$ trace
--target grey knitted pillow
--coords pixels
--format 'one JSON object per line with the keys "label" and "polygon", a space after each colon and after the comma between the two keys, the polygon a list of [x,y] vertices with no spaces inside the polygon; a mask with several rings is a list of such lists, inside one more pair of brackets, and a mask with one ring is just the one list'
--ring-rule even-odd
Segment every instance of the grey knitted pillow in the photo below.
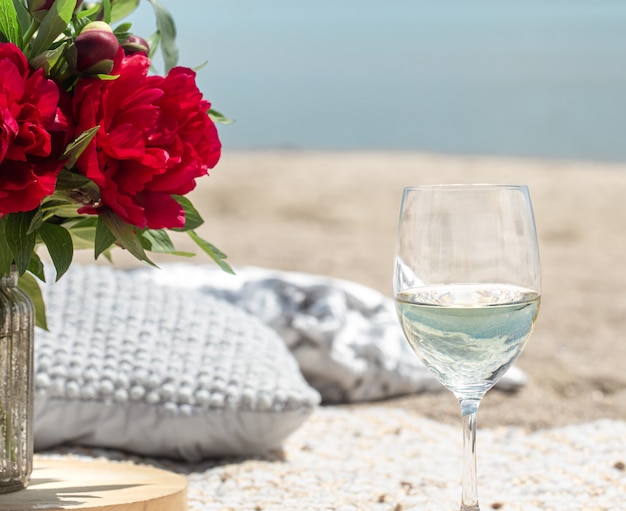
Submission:
{"label": "grey knitted pillow", "polygon": [[37,330],[35,358],[35,448],[39,450],[65,443],[120,449],[144,455],[164,456],[195,461],[210,457],[254,454],[275,448],[308,417],[319,402],[319,394],[305,382],[294,359],[279,336],[259,320],[228,303],[190,290],[176,290],[154,285],[149,281],[134,279],[130,273],[105,267],[75,265],[58,283],[43,286],[50,331]]}

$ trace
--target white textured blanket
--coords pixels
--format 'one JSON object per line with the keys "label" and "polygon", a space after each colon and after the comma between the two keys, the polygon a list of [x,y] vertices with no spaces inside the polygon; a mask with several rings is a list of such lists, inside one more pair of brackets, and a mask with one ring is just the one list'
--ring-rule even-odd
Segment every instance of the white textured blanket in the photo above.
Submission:
{"label": "white textured blanket", "polygon": [[[127,456],[119,452],[98,450],[70,451],[73,456],[97,457],[151,464],[183,474],[188,480],[189,511],[288,511],[293,510],[390,511],[459,509],[462,437],[460,427],[439,424],[401,409],[365,404],[349,407],[322,407],[286,441],[283,449],[261,457],[228,459],[217,462],[181,463]],[[624,509],[626,490],[625,452],[626,422],[609,420],[529,433],[518,428],[478,429],[478,459],[479,493],[482,510],[525,511],[615,511]],[[44,454],[54,456],[65,455],[67,450]]]}

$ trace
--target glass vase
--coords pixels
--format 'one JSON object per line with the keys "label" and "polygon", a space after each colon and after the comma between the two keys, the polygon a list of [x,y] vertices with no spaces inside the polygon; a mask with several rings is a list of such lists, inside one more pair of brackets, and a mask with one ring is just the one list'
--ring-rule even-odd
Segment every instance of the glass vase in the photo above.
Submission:
{"label": "glass vase", "polygon": [[0,277],[0,493],[6,493],[22,489],[27,486],[32,471],[33,455],[33,427],[34,403],[33,380],[34,324],[34,309],[32,301],[17,285],[18,279],[17,268],[13,266],[10,273]]}

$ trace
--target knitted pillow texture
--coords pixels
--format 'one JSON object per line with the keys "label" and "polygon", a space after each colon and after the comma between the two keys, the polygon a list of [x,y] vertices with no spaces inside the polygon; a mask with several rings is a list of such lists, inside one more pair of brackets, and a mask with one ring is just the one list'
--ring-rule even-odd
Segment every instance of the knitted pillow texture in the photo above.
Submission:
{"label": "knitted pillow texture", "polygon": [[40,450],[63,444],[113,448],[144,455],[182,459],[190,461],[233,455],[253,455],[279,447],[285,438],[303,423],[320,401],[320,395],[306,383],[294,358],[276,332],[242,310],[219,299],[187,289],[176,289],[158,286],[147,280],[134,279],[130,273],[103,266],[84,266],[74,265],[59,282],[42,286],[48,317],[49,332],[37,328],[35,355],[35,449]]}

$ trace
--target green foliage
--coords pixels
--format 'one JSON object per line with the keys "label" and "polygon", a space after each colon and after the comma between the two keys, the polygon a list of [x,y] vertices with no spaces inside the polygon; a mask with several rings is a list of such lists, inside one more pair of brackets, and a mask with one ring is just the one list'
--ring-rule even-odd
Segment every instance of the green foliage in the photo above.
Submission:
{"label": "green foliage", "polygon": [[114,245],[116,241],[116,237],[112,233],[107,226],[105,221],[102,218],[98,217],[93,233],[88,234],[93,235],[94,255],[94,259],[98,259],[100,255],[109,251]]}
{"label": "green foliage", "polygon": [[63,226],[51,223],[43,223],[37,231],[43,242],[46,246],[49,254],[56,270],[56,280],[60,279],[69,268],[73,258],[73,245],[71,236],[67,230]]}
{"label": "green foliage", "polygon": [[158,230],[144,230],[141,234],[140,239],[145,250],[157,253],[161,253],[186,257],[194,257],[196,253],[179,251],[175,247],[167,231],[163,229]]}
{"label": "green foliage", "polygon": [[111,0],[102,0],[101,5],[101,9],[103,20],[108,24],[112,23],[111,22]]}
{"label": "green foliage", "polygon": [[221,113],[214,109],[210,109],[208,112],[209,117],[215,122],[220,124],[227,125],[234,123],[235,122],[231,119],[230,119]]}
{"label": "green foliage", "polygon": [[61,159],[67,159],[65,166],[67,168],[73,167],[81,153],[84,151],[96,135],[99,130],[100,126],[95,126],[87,130],[82,133],[67,146]]}
{"label": "green foliage", "polygon": [[115,35],[120,43],[124,42],[131,34],[132,23],[122,23],[116,27],[113,31]]}
{"label": "green foliage", "polygon": [[183,207],[185,214],[185,224],[183,228],[173,230],[177,231],[182,232],[194,229],[202,225],[204,221],[189,199],[183,196],[174,196],[173,198]]}
{"label": "green foliage", "polygon": [[[90,20],[96,19],[94,18],[100,11],[102,7],[101,4],[95,3],[89,7],[82,10],[75,15],[76,20],[82,20],[86,18]],[[76,31],[79,32],[81,31]]]}
{"label": "green foliage", "polygon": [[45,309],[45,305],[39,284],[32,274],[26,273],[19,277],[18,281],[18,285],[29,297],[33,303],[35,310],[35,321],[37,326],[46,330],[48,330]]}
{"label": "green foliage", "polygon": [[76,6],[76,0],[56,0],[41,22],[31,46],[30,50],[29,57],[34,57],[46,51],[55,40],[59,36],[66,30],[72,18],[73,13]]}
{"label": "green foliage", "polygon": [[120,20],[126,17],[136,10],[139,6],[140,0],[116,0],[112,3],[111,10],[111,22],[115,22]]}
{"label": "green foliage", "polygon": [[[23,35],[26,34],[32,21],[30,14],[22,0],[13,0],[13,5],[16,13],[17,19],[20,29],[21,36],[20,37],[20,43],[17,45],[21,47],[23,43]],[[10,15],[9,11],[6,13]],[[4,11],[4,8],[1,9]]]}
{"label": "green foliage", "polygon": [[216,247],[207,241],[203,239],[194,231],[190,230],[188,233],[192,240],[224,271],[231,274],[235,274],[233,269],[225,260],[227,256]]}
{"label": "green foliage", "polygon": [[112,211],[108,210],[102,213],[99,217],[99,222],[103,222],[104,226],[109,230],[121,247],[127,250],[137,259],[151,265],[156,266],[148,257],[139,238],[135,227],[125,223]]}
{"label": "green foliage", "polygon": [[11,42],[19,46],[22,44],[22,32],[17,13],[13,0],[0,0],[0,40],[3,42]]}
{"label": "green foliage", "polygon": [[8,274],[10,270],[13,259],[13,255],[9,246],[7,239],[5,230],[8,217],[6,216],[1,218],[0,219],[0,275]]}
{"label": "green foliage", "polygon": [[36,243],[36,235],[30,231],[31,222],[35,216],[35,211],[25,212],[13,213],[7,216],[4,228],[6,241],[14,262],[16,265],[20,274],[23,274],[28,268]]}
{"label": "green foliage", "polygon": [[166,74],[172,68],[176,66],[178,62],[179,54],[175,41],[176,37],[176,29],[174,21],[168,10],[157,0],[148,0],[154,9],[161,46],[161,51],[165,66]]}
{"label": "green foliage", "polygon": [[46,280],[43,263],[37,253],[34,253],[29,265],[28,272],[38,278],[40,281],[45,282]]}
{"label": "green foliage", "polygon": [[43,52],[30,60],[31,65],[37,68],[42,68],[48,74],[52,73],[53,69],[62,61],[66,48],[65,44],[61,44],[49,50]]}

